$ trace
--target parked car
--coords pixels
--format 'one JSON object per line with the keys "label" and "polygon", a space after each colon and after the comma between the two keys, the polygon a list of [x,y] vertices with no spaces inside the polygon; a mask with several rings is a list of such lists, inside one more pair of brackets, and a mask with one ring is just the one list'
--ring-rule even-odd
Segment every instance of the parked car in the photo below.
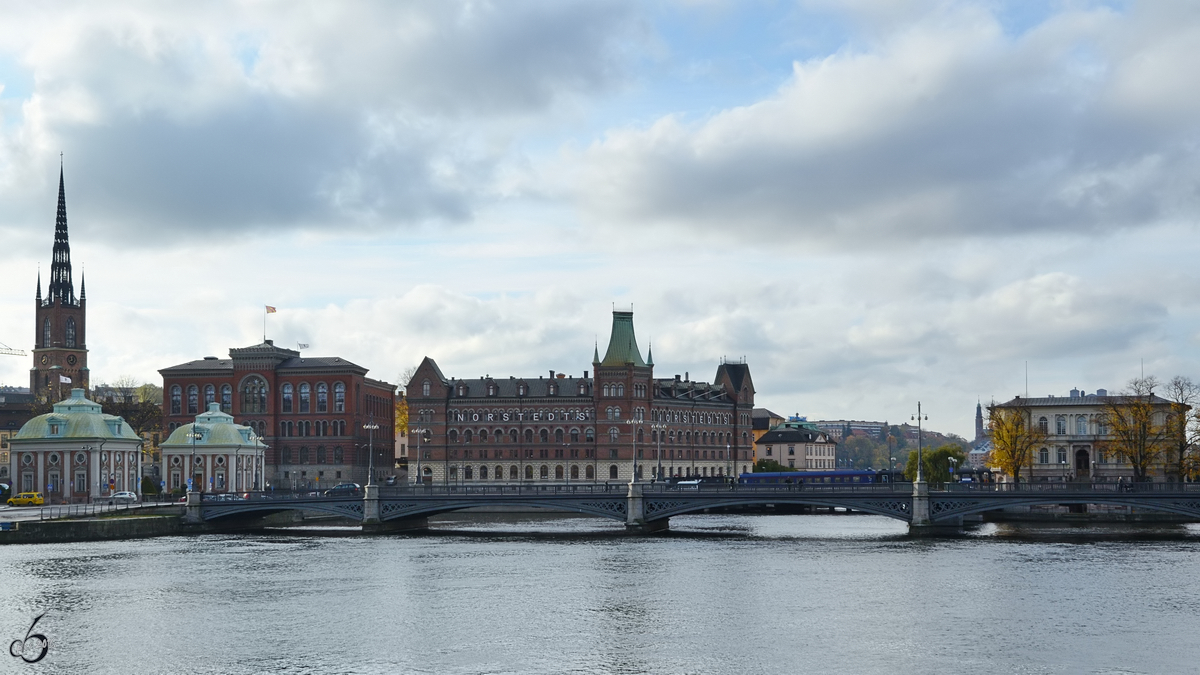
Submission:
{"label": "parked car", "polygon": [[44,502],[43,494],[39,492],[22,492],[8,499],[6,503],[10,506],[42,506]]}
{"label": "parked car", "polygon": [[395,475],[391,475],[386,478],[385,483],[386,486],[395,486],[397,483],[397,478]]}
{"label": "parked car", "polygon": [[121,491],[113,494],[108,502],[113,503],[136,503],[140,500],[136,493],[129,491]]}
{"label": "parked car", "polygon": [[361,486],[356,483],[341,483],[323,492],[325,496],[340,496],[344,497],[351,496],[358,496],[361,492]]}

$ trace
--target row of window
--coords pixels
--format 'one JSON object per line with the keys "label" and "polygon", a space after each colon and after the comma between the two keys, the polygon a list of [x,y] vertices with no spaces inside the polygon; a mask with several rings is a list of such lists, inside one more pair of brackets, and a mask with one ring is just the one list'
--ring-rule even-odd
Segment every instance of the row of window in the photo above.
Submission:
{"label": "row of window", "polygon": [[[510,465],[506,471],[502,464],[492,467],[467,465],[462,467],[462,476],[464,480],[487,480],[491,479],[496,480],[519,480],[522,473],[517,465]],[[571,480],[580,479],[581,475],[586,480],[594,480],[596,474],[595,467],[589,464],[584,466],[581,473],[580,465],[573,465],[567,468],[562,465],[553,466],[553,475],[555,480],[564,480],[568,474]],[[672,475],[681,477],[702,476],[725,476],[724,467],[706,467],[675,467]],[[549,465],[540,465],[536,471],[537,477],[543,480],[550,480],[551,472]],[[610,480],[619,479],[619,465],[608,465],[607,473]],[[523,472],[525,480],[533,480],[535,476],[535,468],[531,465],[526,465]],[[458,480],[458,466],[450,466],[447,473],[450,480]],[[644,467],[640,465],[636,467],[636,478],[643,479]],[[427,478],[432,475],[432,468],[426,467],[423,472]]]}
{"label": "row of window", "polygon": [[304,420],[300,421],[280,421],[280,436],[287,437],[298,436],[302,437],[313,436],[346,436],[346,423],[343,419],[330,421],[324,420]]}
{"label": "row of window", "polygon": [[[727,413],[703,412],[688,412],[668,410],[652,410],[651,417],[652,421],[680,424],[709,425],[727,425],[731,423],[733,417]],[[749,423],[743,420],[743,424]]]}
{"label": "row of window", "polygon": [[[313,411],[313,388],[307,383],[301,383],[297,389],[290,382],[281,386],[281,412],[286,413],[309,413]],[[261,377],[251,376],[242,383],[242,413],[266,413],[267,383]],[[315,388],[316,398],[315,413],[329,413],[329,386],[325,383],[318,383]],[[187,387],[186,406],[187,414],[194,415],[201,411],[200,398],[201,390],[196,384]],[[184,389],[179,385],[174,385],[169,392],[170,414],[175,415],[183,414]],[[345,383],[335,382],[333,386],[333,412],[345,412]],[[232,413],[233,388],[225,383],[220,389],[220,407],[223,412]],[[207,409],[208,405],[217,401],[217,388],[209,383],[203,390],[203,409]]]}
{"label": "row of window", "polygon": [[311,458],[315,464],[340,464],[344,463],[344,450],[339,444],[328,451],[324,445],[317,445],[310,453],[310,448],[306,446],[301,446],[294,451],[290,446],[284,446],[281,451],[281,463],[290,465],[294,463],[303,464],[309,464]]}
{"label": "row of window", "polygon": [[[77,332],[75,319],[72,317],[68,317],[65,326],[65,347],[69,348],[73,348],[77,347]],[[46,317],[43,327],[43,347],[48,348],[52,346],[51,342],[52,328],[50,319]]]}
{"label": "row of window", "polygon": [[[1088,415],[1080,415],[1074,416],[1074,435],[1086,435],[1088,432]],[[1055,435],[1066,435],[1068,431],[1069,416],[1065,415],[1055,415]],[[1043,433],[1049,433],[1049,419],[1045,416],[1041,416],[1038,421],[1039,430]],[[1098,422],[1098,435],[1106,435],[1108,432],[1106,425],[1102,422]]]}

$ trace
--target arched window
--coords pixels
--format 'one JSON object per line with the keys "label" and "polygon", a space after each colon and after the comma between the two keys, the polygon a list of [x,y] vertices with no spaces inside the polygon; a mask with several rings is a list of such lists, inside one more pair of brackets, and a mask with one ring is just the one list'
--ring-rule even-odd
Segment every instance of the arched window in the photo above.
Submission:
{"label": "arched window", "polygon": [[448,435],[448,439],[450,443],[458,443],[458,434],[457,430],[450,430]]}
{"label": "arched window", "polygon": [[525,480],[533,480],[533,469],[532,465],[525,465]]}
{"label": "arched window", "polygon": [[580,381],[579,384],[579,394],[582,395],[586,394],[586,385],[584,381]]}
{"label": "arched window", "polygon": [[483,429],[479,431],[479,443],[488,443],[488,430]]}
{"label": "arched window", "polygon": [[281,410],[282,413],[292,413],[294,410],[293,400],[294,396],[294,386],[290,383],[286,383],[282,385],[281,390],[282,403]]}
{"label": "arched window", "polygon": [[334,463],[339,464],[343,463],[344,459],[344,455],[343,450],[341,446],[335,446],[333,454]]}
{"label": "arched window", "polygon": [[73,317],[68,317],[65,329],[65,347],[72,348],[76,347],[76,324]]}
{"label": "arched window", "polygon": [[625,393],[624,386],[623,384],[618,384],[616,387],[616,396],[623,397]]}
{"label": "arched window", "polygon": [[585,468],[585,478],[591,480],[595,480],[595,473],[594,466],[589,464]]}
{"label": "arched window", "polygon": [[619,429],[616,427],[611,427],[609,430],[609,434],[610,442],[615,443],[619,441]]}
{"label": "arched window", "polygon": [[479,466],[479,480],[486,480],[488,477],[488,466]]}
{"label": "arched window", "polygon": [[266,406],[267,386],[265,380],[257,376],[250,376],[242,383],[242,413],[262,413],[266,412]]}
{"label": "arched window", "polygon": [[1039,464],[1049,464],[1049,452],[1047,448],[1041,448],[1039,452]]}
{"label": "arched window", "polygon": [[608,384],[604,384],[602,388],[602,396],[607,397],[611,396],[610,395],[610,387]]}
{"label": "arched window", "polygon": [[510,442],[514,444],[518,442],[518,432],[516,429],[512,429],[509,434],[510,438]]}
{"label": "arched window", "polygon": [[610,465],[609,470],[609,479],[618,479],[618,467],[615,465]]}
{"label": "arched window", "polygon": [[170,408],[172,416],[181,414],[182,396],[181,386],[175,385],[171,387],[170,394]]}
{"label": "arched window", "polygon": [[1039,418],[1038,425],[1039,429],[1041,433],[1045,434],[1049,433],[1049,427],[1047,418],[1043,416]]}
{"label": "arched window", "polygon": [[199,391],[197,385],[190,385],[187,390],[187,406],[188,414],[197,414],[198,408]]}
{"label": "arched window", "polygon": [[560,444],[564,442],[564,431],[561,429],[556,429],[555,434],[555,439],[556,443],[560,443]]}
{"label": "arched window", "polygon": [[641,443],[644,442],[643,428],[638,428],[637,433],[637,442]]}
{"label": "arched window", "polygon": [[209,404],[216,402],[216,391],[214,385],[209,384],[205,386],[204,393],[204,399],[205,409],[207,410]]}
{"label": "arched window", "polygon": [[464,443],[472,443],[473,439],[473,432],[470,428],[464,431]]}
{"label": "arched window", "polygon": [[533,429],[525,429],[524,434],[524,441],[527,443],[533,443]]}
{"label": "arched window", "polygon": [[318,383],[316,388],[317,394],[317,407],[316,412],[321,413],[328,412],[328,386],[324,383]]}
{"label": "arched window", "polygon": [[570,471],[570,479],[579,479],[579,469],[578,465],[572,465]]}
{"label": "arched window", "polygon": [[307,383],[302,383],[299,387],[299,413],[309,413],[311,410],[311,386]]}
{"label": "arched window", "polygon": [[429,380],[424,380],[422,384],[422,396],[426,397],[430,397],[431,388],[431,384]]}
{"label": "arched window", "polygon": [[539,432],[539,438],[542,443],[546,443],[549,441],[549,437],[548,430],[543,428]]}
{"label": "arched window", "polygon": [[317,447],[316,452],[316,463],[323,464],[326,462],[326,448],[322,445]]}
{"label": "arched window", "polygon": [[591,443],[595,441],[594,430],[591,428],[587,428],[585,431],[585,442]]}
{"label": "arched window", "polygon": [[542,465],[539,470],[539,475],[541,479],[546,479],[549,477],[548,470],[548,466]]}
{"label": "arched window", "polygon": [[223,412],[229,413],[232,409],[232,388],[228,383],[221,386],[221,408]]}
{"label": "arched window", "polygon": [[564,477],[564,467],[561,465],[556,465],[555,470],[555,480],[562,480]]}
{"label": "arched window", "polygon": [[[518,466],[514,465],[509,466],[509,471],[508,475],[510,480],[519,480]],[[503,473],[498,474],[498,478],[503,478]]]}
{"label": "arched window", "polygon": [[1065,435],[1067,432],[1067,424],[1065,415],[1057,415],[1056,418],[1055,433],[1058,435]]}
{"label": "arched window", "polygon": [[44,322],[43,329],[43,347],[48,349],[51,345],[51,323],[48,317]]}
{"label": "arched window", "polygon": [[1083,415],[1079,415],[1076,419],[1076,428],[1075,433],[1078,435],[1087,435],[1087,418]]}
{"label": "arched window", "polygon": [[489,383],[487,389],[487,396],[496,396],[496,389],[494,384]]}
{"label": "arched window", "polygon": [[579,429],[572,429],[570,433],[571,443],[575,443],[579,441]]}

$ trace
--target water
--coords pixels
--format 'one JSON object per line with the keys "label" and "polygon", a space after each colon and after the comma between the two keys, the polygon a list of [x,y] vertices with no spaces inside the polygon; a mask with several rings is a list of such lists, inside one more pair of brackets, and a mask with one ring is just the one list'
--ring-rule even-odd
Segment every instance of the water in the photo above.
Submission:
{"label": "water", "polygon": [[421,536],[361,537],[331,529],[323,536],[214,536],[80,544],[0,547],[0,642],[22,637],[33,615],[48,610],[38,627],[52,642],[43,662],[30,666],[0,653],[0,673],[764,673],[1164,673],[1192,671],[1200,660],[1200,644],[1193,638],[1200,608],[1200,530],[1182,526],[1147,529],[988,527],[960,540],[908,540],[899,522],[868,516],[696,516],[673,518],[670,536],[624,537],[620,526],[589,518],[535,519],[466,518],[438,523],[439,533]]}

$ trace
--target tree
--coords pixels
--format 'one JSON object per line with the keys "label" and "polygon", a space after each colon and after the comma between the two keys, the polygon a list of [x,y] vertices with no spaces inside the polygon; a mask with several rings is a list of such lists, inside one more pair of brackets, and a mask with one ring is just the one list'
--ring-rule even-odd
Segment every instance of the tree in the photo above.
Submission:
{"label": "tree", "polygon": [[988,458],[989,465],[996,467],[1019,483],[1021,468],[1031,467],[1035,448],[1045,442],[1046,432],[1032,422],[1032,412],[1028,406],[1023,403],[1012,405],[998,405],[993,402],[988,408],[989,426],[992,442],[992,449]]}
{"label": "tree", "polygon": [[1153,465],[1162,460],[1170,444],[1169,421],[1171,407],[1169,403],[1156,403],[1153,391],[1158,384],[1156,377],[1148,376],[1131,379],[1127,390],[1115,396],[1110,396],[1103,405],[1101,417],[1111,439],[1105,443],[1105,449],[1113,453],[1132,466],[1135,482],[1145,481]]}
{"label": "tree", "polygon": [[1189,378],[1182,376],[1176,376],[1166,384],[1164,397],[1171,402],[1166,421],[1167,442],[1166,459],[1169,474],[1173,474],[1174,479],[1180,480],[1195,473],[1197,469],[1197,460],[1193,451],[1200,439],[1200,417],[1194,409],[1197,402],[1200,398],[1200,388]]}
{"label": "tree", "polygon": [[394,408],[395,414],[394,430],[397,437],[406,435],[408,432],[409,414],[407,400],[402,393],[395,398]]}
{"label": "tree", "polygon": [[406,391],[408,385],[417,372],[418,366],[410,366],[399,373],[397,384],[402,391]]}
{"label": "tree", "polygon": [[[935,449],[922,451],[922,459],[923,477],[927,482],[935,484],[943,484],[952,481],[951,464],[961,467],[967,458],[958,444],[945,444]],[[905,466],[905,477],[912,482],[916,480],[917,453],[914,449],[909,454],[908,460]]]}
{"label": "tree", "polygon": [[140,402],[149,402],[158,405],[162,405],[163,401],[163,392],[162,387],[151,383],[145,383],[137,387],[137,397]]}
{"label": "tree", "polygon": [[784,466],[773,460],[764,458],[756,461],[754,465],[754,472],[758,473],[767,472],[795,472],[799,470]]}

